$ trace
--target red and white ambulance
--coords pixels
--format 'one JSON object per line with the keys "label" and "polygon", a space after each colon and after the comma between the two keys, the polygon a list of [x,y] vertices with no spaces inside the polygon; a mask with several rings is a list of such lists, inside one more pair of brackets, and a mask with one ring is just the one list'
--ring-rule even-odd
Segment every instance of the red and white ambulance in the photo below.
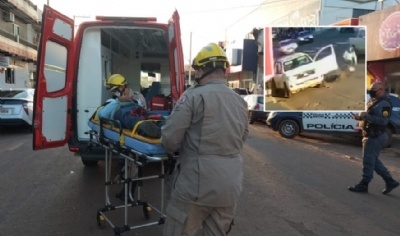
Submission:
{"label": "red and white ambulance", "polygon": [[75,35],[74,28],[74,20],[49,7],[45,6],[43,11],[41,40],[38,52],[36,94],[35,92],[33,125],[34,129],[33,150],[39,150],[59,147],[69,144],[69,150],[81,157],[84,165],[95,165],[97,161],[104,159],[104,150],[100,148],[85,152],[89,138],[88,132],[89,128],[87,122],[98,107],[111,98],[112,94],[105,88],[105,81],[112,73],[119,73],[126,77],[130,88],[136,91],[140,91],[141,75],[144,71],[152,74],[156,73],[160,76],[153,84],[157,91],[149,89],[149,93],[171,95],[173,102],[177,101],[184,91],[185,80],[179,20],[179,13],[175,11],[170,21],[166,24],[157,22],[156,18],[114,17],[97,17],[95,21],[81,23]]}

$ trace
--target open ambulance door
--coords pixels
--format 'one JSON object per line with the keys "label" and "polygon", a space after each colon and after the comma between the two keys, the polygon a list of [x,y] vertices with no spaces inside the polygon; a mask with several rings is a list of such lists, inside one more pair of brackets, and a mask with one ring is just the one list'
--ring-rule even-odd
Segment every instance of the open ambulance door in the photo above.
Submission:
{"label": "open ambulance door", "polygon": [[181,40],[181,33],[180,28],[179,15],[177,11],[175,10],[168,24],[169,53],[170,68],[171,88],[172,97],[174,101],[178,101],[178,100],[184,91],[185,81],[185,77],[184,66],[182,45]]}
{"label": "open ambulance door", "polygon": [[338,70],[339,68],[337,61],[335,50],[332,44],[326,46],[321,48],[315,55],[313,59],[315,62],[316,67],[316,71],[321,75],[325,75],[329,73],[330,72]]}
{"label": "open ambulance door", "polygon": [[71,117],[73,70],[71,61],[74,48],[73,42],[74,32],[74,21],[51,8],[44,5],[42,20],[42,33],[38,53],[38,57],[36,75],[36,85],[34,101],[33,127],[34,131],[33,144],[33,150],[39,150],[64,146],[68,142],[71,131]]}

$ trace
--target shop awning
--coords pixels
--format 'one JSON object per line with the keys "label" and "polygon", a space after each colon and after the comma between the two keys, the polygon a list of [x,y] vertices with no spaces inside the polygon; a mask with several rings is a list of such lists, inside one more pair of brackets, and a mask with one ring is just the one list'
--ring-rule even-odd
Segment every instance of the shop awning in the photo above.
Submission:
{"label": "shop awning", "polygon": [[357,26],[359,23],[359,19],[357,18],[349,18],[335,23],[333,24],[331,25],[334,26]]}

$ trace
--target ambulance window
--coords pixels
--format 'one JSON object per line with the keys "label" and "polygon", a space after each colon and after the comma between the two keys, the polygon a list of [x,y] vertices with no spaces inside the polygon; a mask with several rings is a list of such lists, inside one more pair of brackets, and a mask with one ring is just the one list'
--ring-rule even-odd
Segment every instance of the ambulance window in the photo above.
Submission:
{"label": "ambulance window", "polygon": [[46,80],[46,88],[47,92],[56,92],[61,90],[65,88],[66,82],[66,73],[67,61],[68,53],[67,48],[57,43],[51,41],[47,41],[46,43],[44,69],[44,76]]}
{"label": "ambulance window", "polygon": [[104,61],[104,80],[107,81],[108,77],[108,61]]}

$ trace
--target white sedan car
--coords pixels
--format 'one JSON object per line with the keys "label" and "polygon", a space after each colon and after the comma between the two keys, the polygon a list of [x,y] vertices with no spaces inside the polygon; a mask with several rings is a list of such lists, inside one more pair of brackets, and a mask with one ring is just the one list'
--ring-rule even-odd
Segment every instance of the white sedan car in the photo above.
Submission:
{"label": "white sedan car", "polygon": [[298,44],[291,39],[287,39],[279,42],[279,51],[284,54],[289,54],[294,53],[298,46]]}
{"label": "white sedan car", "polygon": [[272,96],[275,96],[278,89],[284,90],[285,97],[290,97],[291,94],[310,87],[323,86],[325,78],[339,75],[339,67],[337,63],[335,51],[332,44],[320,49],[313,58],[309,55],[305,53],[299,52],[279,58],[275,62],[274,68],[275,72],[273,77],[271,79],[271,84]]}
{"label": "white sedan car", "polygon": [[33,109],[34,89],[25,89],[12,89],[0,90],[0,126],[14,126],[21,125],[32,126],[33,113]]}

